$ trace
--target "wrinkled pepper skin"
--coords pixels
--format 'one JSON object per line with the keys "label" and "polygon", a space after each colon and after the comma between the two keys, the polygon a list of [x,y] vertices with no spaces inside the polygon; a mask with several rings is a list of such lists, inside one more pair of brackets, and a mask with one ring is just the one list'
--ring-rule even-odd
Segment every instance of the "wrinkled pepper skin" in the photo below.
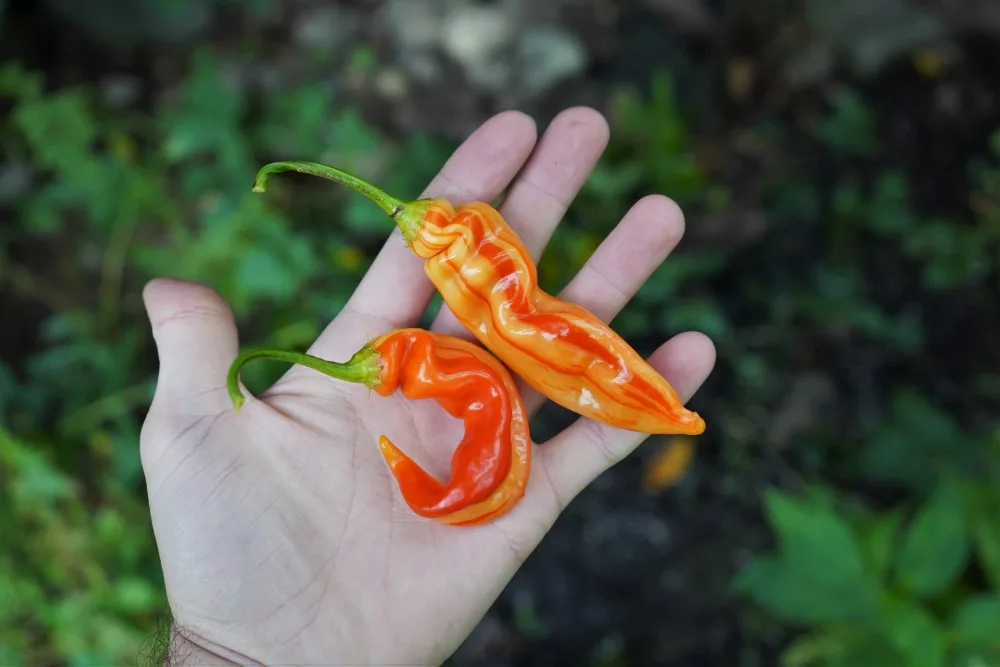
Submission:
{"label": "wrinkled pepper skin", "polygon": [[259,171],[253,191],[262,192],[271,173],[291,170],[327,178],[343,184],[369,197],[394,220],[412,251],[425,261],[426,273],[458,320],[485,346],[534,389],[553,402],[581,415],[612,426],[643,433],[699,435],[705,431],[705,421],[695,412],[686,409],[673,386],[606,324],[582,307],[553,297],[538,287],[536,266],[522,241],[494,207],[479,201],[455,207],[445,199],[435,198],[403,202],[347,172],[309,162],[277,162],[266,165]]}
{"label": "wrinkled pepper skin", "polygon": [[345,363],[331,362],[307,354],[278,350],[255,349],[242,352],[231,365],[227,385],[235,408],[239,411],[244,399],[239,386],[239,369],[250,359],[267,358],[303,365],[338,379],[364,384],[383,397],[398,391],[410,400],[433,399],[452,416],[464,421],[465,433],[452,458],[450,479],[444,484],[423,469],[385,436],[380,436],[379,447],[407,505],[417,515],[453,525],[475,525],[490,522],[513,508],[525,493],[531,465],[531,440],[526,411],[512,376],[502,364],[482,348],[469,341],[416,328],[388,332],[369,342]]}

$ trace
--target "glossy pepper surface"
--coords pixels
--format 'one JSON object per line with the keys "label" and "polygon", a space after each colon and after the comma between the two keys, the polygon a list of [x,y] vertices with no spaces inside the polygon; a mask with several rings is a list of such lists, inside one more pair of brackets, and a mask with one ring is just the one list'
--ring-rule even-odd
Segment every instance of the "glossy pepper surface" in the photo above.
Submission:
{"label": "glossy pepper surface", "polygon": [[226,385],[237,411],[245,401],[239,386],[239,369],[251,359],[265,358],[303,365],[337,379],[364,384],[384,397],[398,390],[409,400],[432,398],[452,416],[464,421],[465,433],[452,458],[450,479],[444,484],[428,473],[383,435],[379,439],[380,450],[398,484],[403,499],[415,514],[453,525],[485,524],[507,512],[523,497],[530,472],[531,444],[526,410],[513,379],[505,367],[481,347],[469,341],[416,328],[388,332],[367,343],[346,362],[332,362],[307,354],[281,350],[253,349],[241,353],[231,365]]}
{"label": "glossy pepper surface", "polygon": [[651,434],[701,434],[706,422],[695,412],[688,410],[671,384],[605,323],[582,307],[551,296],[538,286],[536,266],[522,241],[495,208],[484,202],[472,202],[456,207],[443,198],[426,198],[408,202],[396,199],[370,183],[341,170],[309,162],[275,162],[260,169],[253,190],[263,192],[270,174],[289,170],[324,177],[354,189],[378,204],[396,223],[410,249],[425,262],[426,273],[456,317],[476,338],[544,397],[580,415],[624,429]]}

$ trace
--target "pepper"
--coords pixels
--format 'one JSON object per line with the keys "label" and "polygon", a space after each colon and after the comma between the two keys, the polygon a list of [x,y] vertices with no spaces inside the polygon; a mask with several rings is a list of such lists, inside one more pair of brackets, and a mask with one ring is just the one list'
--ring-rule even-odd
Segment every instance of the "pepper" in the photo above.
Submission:
{"label": "pepper", "polygon": [[265,165],[258,173],[253,192],[264,192],[270,174],[290,170],[330,179],[363,194],[380,207],[397,224],[408,247],[425,262],[426,273],[458,320],[484,345],[540,394],[577,414],[623,429],[645,433],[699,435],[705,430],[705,421],[695,412],[686,409],[673,386],[606,324],[582,307],[553,297],[538,286],[537,268],[523,242],[495,208],[484,202],[472,202],[456,207],[444,198],[426,198],[405,202],[358,177],[338,169],[309,162],[276,162]]}
{"label": "pepper", "polygon": [[380,450],[408,506],[417,515],[453,525],[473,525],[489,522],[510,510],[523,497],[530,472],[531,442],[526,410],[513,378],[504,366],[481,347],[470,341],[411,327],[385,333],[368,342],[346,362],[332,362],[308,354],[261,348],[244,351],[233,361],[226,380],[229,393],[237,412],[245,401],[239,385],[239,368],[252,359],[265,358],[303,365],[337,379],[363,384],[384,397],[397,391],[410,400],[432,398],[452,416],[464,421],[465,433],[452,458],[450,479],[444,484],[427,472],[382,434],[379,440]]}

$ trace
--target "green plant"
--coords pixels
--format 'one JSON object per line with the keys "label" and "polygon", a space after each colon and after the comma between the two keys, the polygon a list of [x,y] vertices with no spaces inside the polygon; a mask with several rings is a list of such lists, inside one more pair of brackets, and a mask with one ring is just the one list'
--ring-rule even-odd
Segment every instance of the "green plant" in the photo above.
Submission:
{"label": "green plant", "polygon": [[[922,216],[912,211],[910,185],[902,170],[890,167],[878,171],[869,184],[863,183],[851,169],[838,182],[832,197],[832,222],[827,231],[833,254],[850,257],[856,244],[864,241],[858,236],[865,232],[892,242],[903,257],[920,265],[924,284],[929,289],[938,291],[981,284],[990,273],[997,270],[1000,250],[1000,218],[997,214],[997,201],[1000,196],[1000,168],[996,165],[1000,154],[1000,131],[991,138],[987,156],[970,161],[968,170],[973,190],[968,213],[960,217]],[[838,154],[870,161],[876,157],[879,141],[873,112],[859,93],[850,89],[841,89],[835,95],[832,111],[813,125],[813,135],[827,147]]]}
{"label": "green plant", "polygon": [[[147,511],[144,500],[109,482],[98,497],[62,470],[50,452],[54,443],[19,440],[0,426],[0,532],[8,537],[0,554],[0,664],[54,664],[71,657],[77,664],[135,664],[137,649],[167,609]],[[102,465],[90,473],[88,481],[103,483],[113,477],[113,454],[105,440],[97,436],[91,446]]]}
{"label": "green plant", "polygon": [[814,135],[836,153],[846,156],[868,158],[873,156],[878,148],[878,139],[874,115],[861,95],[849,88],[842,88],[835,91],[832,96],[832,108],[830,114],[818,121],[813,128]]}
{"label": "green plant", "polygon": [[[976,477],[938,468],[937,475],[918,504],[905,503],[893,509],[873,511],[822,486],[795,498],[775,489],[765,493],[765,513],[778,538],[777,551],[756,557],[737,577],[734,588],[773,618],[802,632],[783,652],[784,667],[955,667],[990,664],[1000,659],[1000,531],[1000,431],[982,445],[990,451],[989,465]],[[956,446],[956,440],[946,440],[940,446]],[[939,429],[926,437],[947,435]]]}
{"label": "green plant", "polygon": [[[226,78],[220,59],[201,50],[173,100],[150,116],[104,106],[90,86],[47,90],[44,78],[14,62],[0,63],[0,100],[11,109],[0,133],[8,168],[0,180],[0,205],[11,215],[0,235],[0,289],[36,306],[40,322],[17,321],[21,331],[36,326],[39,347],[0,367],[0,532],[25,537],[0,549],[0,662],[7,664],[133,664],[142,641],[155,634],[166,609],[156,552],[148,521],[138,447],[140,426],[155,385],[156,365],[139,291],[151,277],[166,275],[203,282],[217,290],[235,309],[244,343],[295,348],[313,340],[321,327],[344,303],[384,238],[385,227],[371,224],[370,212],[346,209],[336,189],[294,182],[280,184],[269,199],[251,193],[254,174],[266,155],[325,159],[363,169],[402,191],[419,189],[437,168],[448,145],[418,136],[401,145],[388,140],[318,86],[294,87],[262,106]],[[246,373],[250,385],[276,378],[274,367]]]}

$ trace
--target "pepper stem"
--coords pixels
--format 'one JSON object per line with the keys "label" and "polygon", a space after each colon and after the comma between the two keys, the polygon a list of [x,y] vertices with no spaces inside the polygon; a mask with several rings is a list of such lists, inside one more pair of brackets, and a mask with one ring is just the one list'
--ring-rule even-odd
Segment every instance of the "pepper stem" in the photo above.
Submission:
{"label": "pepper stem", "polygon": [[416,235],[423,221],[430,199],[422,199],[406,202],[394,197],[378,187],[352,174],[336,168],[305,161],[281,161],[267,164],[258,171],[252,191],[258,193],[265,193],[267,182],[272,174],[287,171],[294,171],[327,179],[346,186],[362,194],[381,208],[399,227],[407,243],[411,242]]}
{"label": "pepper stem", "polygon": [[370,344],[366,344],[346,362],[332,362],[308,354],[282,350],[260,348],[248,350],[239,354],[230,366],[227,378],[227,389],[235,410],[239,411],[245,400],[239,385],[239,373],[242,366],[251,360],[260,358],[283,361],[308,367],[336,379],[364,384],[370,389],[381,382],[381,370],[379,354]]}

